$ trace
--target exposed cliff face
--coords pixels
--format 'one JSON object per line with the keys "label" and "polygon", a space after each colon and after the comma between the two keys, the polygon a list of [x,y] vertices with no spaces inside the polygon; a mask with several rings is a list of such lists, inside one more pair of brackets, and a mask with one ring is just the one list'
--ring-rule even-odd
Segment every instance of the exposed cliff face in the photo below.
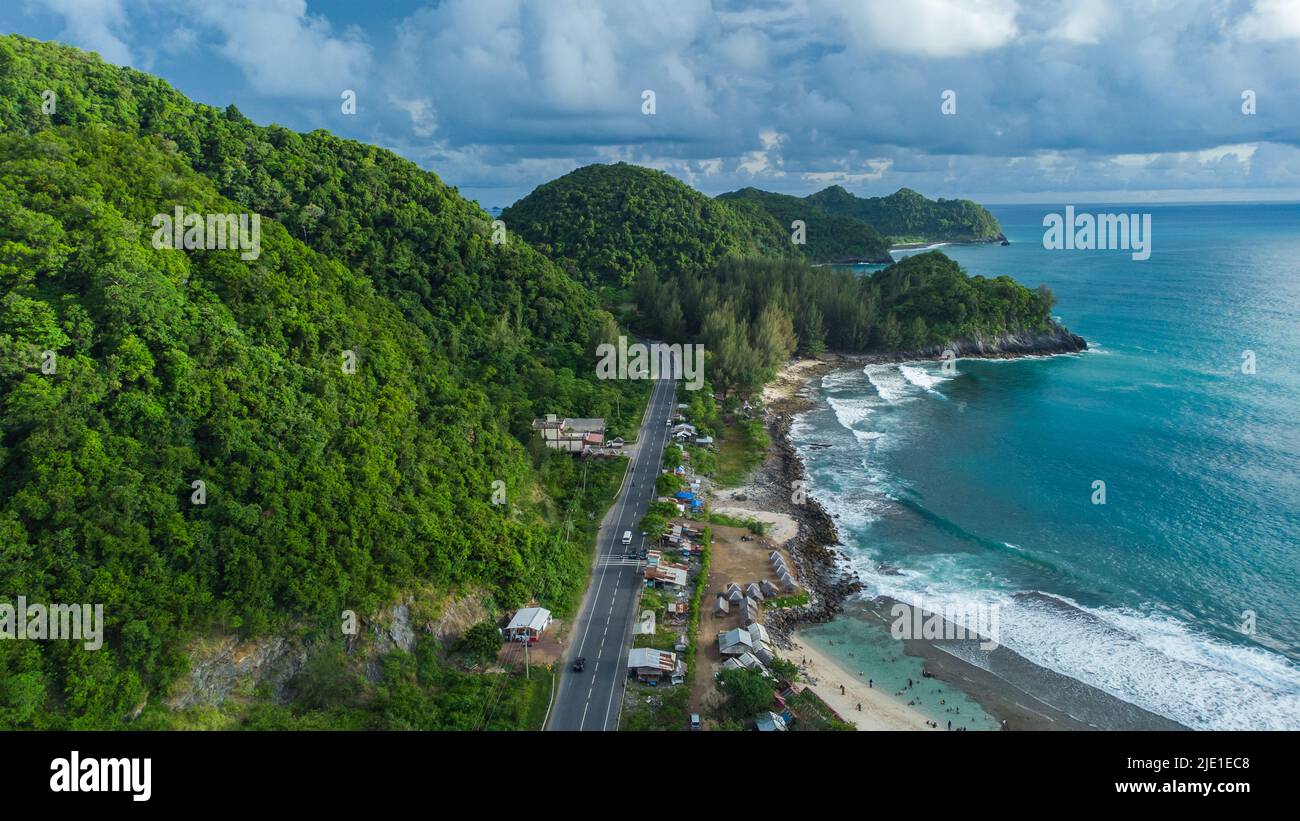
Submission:
{"label": "exposed cliff face", "polygon": [[[294,698],[294,679],[314,652],[326,644],[324,639],[279,635],[244,641],[235,636],[221,636],[196,644],[191,650],[190,674],[176,684],[166,702],[170,708],[179,710],[202,705],[219,705],[229,698],[250,695],[260,686],[266,685],[277,702],[286,703]],[[422,618],[415,614],[416,596],[409,595],[360,621],[358,634],[346,639],[347,654],[372,682],[379,679],[382,657],[394,650],[413,651],[421,634],[428,634],[446,645],[458,638],[469,626],[488,617],[481,595],[469,594],[449,599],[442,604],[435,618]]]}
{"label": "exposed cliff face", "polygon": [[308,642],[280,636],[241,642],[237,637],[225,636],[206,642],[194,651],[190,675],[176,685],[165,703],[173,709],[184,709],[206,704],[217,705],[236,693],[251,693],[255,687],[264,684],[269,685],[277,700],[281,700],[287,684],[302,668],[308,657]]}

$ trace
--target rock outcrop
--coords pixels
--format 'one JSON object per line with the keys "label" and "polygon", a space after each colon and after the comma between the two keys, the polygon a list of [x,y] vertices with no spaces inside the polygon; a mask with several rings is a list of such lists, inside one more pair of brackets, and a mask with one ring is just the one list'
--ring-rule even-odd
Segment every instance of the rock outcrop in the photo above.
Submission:
{"label": "rock outcrop", "polygon": [[917,350],[898,352],[875,358],[890,361],[942,358],[949,349],[958,357],[1010,358],[1024,356],[1074,353],[1087,350],[1087,341],[1057,323],[1051,329],[1041,332],[1026,332],[993,336],[976,336],[930,346]]}
{"label": "rock outcrop", "polygon": [[[327,644],[324,638],[299,632],[246,640],[227,634],[197,642],[190,650],[191,666],[189,674],[175,685],[165,702],[170,708],[179,710],[202,705],[219,705],[231,697],[251,696],[256,689],[267,688],[276,702],[286,703],[294,698],[294,680],[313,653]],[[346,637],[345,646],[348,655],[371,682],[379,679],[382,657],[395,650],[414,651],[421,634],[429,635],[446,645],[458,638],[469,626],[488,617],[480,596],[471,594],[450,598],[441,604],[436,618],[420,620],[414,613],[415,595],[410,594],[367,617],[361,618],[357,635]]]}

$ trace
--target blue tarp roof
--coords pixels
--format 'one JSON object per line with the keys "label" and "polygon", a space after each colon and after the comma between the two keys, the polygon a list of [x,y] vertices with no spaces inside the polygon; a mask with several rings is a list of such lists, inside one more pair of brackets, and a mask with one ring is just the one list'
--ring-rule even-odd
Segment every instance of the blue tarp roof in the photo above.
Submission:
{"label": "blue tarp roof", "polygon": [[690,500],[694,499],[694,493],[687,491],[680,491],[675,494],[675,498],[683,500]]}

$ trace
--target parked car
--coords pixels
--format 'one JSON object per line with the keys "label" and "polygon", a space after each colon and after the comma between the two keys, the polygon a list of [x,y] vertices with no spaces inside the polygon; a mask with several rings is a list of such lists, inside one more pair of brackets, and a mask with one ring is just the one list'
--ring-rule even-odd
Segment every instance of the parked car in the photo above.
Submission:
{"label": "parked car", "polygon": [[701,723],[700,714],[692,713],[690,717],[690,729],[693,731],[697,731],[701,730]]}

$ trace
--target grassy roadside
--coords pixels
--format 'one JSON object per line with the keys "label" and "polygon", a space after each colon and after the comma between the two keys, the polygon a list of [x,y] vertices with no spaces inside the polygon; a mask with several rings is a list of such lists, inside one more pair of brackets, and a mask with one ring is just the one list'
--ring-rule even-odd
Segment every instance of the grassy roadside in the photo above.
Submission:
{"label": "grassy roadside", "polygon": [[708,587],[711,558],[711,528],[705,527],[702,534],[702,548],[699,572],[692,595],[690,619],[688,629],[688,645],[687,656],[690,660],[684,685],[689,692],[697,674],[695,662],[698,642],[698,633],[701,617],[701,607],[704,594]]}
{"label": "grassy roadside", "polygon": [[713,478],[716,485],[724,488],[742,485],[751,473],[763,463],[771,446],[770,438],[759,419],[743,419],[734,423],[724,424],[719,431]]}

